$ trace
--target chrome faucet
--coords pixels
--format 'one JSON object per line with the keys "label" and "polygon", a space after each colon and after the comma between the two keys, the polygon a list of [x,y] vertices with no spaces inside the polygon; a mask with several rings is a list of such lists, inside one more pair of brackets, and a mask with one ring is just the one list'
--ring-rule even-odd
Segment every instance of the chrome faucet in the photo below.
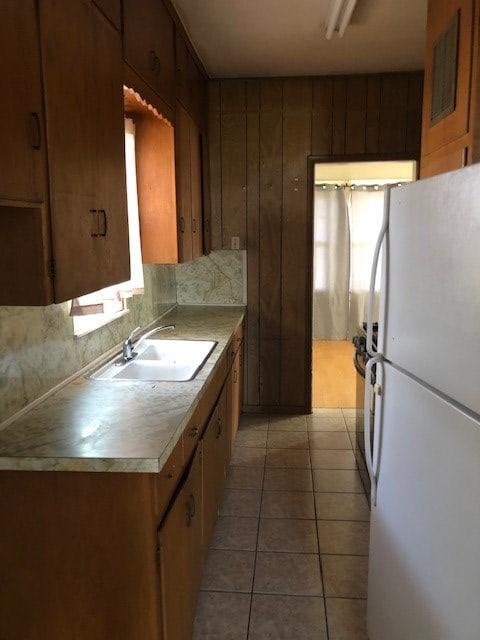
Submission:
{"label": "chrome faucet", "polygon": [[137,354],[135,350],[143,341],[155,333],[165,330],[171,330],[175,329],[175,325],[163,325],[165,326],[156,327],[152,329],[139,338],[135,345],[132,342],[133,337],[141,330],[141,326],[137,326],[129,335],[125,340],[123,344],[122,358],[120,360],[120,364],[126,363],[134,358]]}

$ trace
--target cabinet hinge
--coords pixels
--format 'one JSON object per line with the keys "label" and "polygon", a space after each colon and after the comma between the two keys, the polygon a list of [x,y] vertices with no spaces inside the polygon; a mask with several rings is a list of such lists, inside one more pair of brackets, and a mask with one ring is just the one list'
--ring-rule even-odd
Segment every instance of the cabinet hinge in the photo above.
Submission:
{"label": "cabinet hinge", "polygon": [[54,279],[56,274],[56,263],[54,259],[51,259],[49,262],[48,268],[49,272],[49,277],[52,279]]}

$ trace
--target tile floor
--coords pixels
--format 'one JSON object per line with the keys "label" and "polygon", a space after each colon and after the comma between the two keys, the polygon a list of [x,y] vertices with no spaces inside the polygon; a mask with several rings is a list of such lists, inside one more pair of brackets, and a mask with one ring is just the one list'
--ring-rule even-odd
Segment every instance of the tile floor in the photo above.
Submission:
{"label": "tile floor", "polygon": [[316,409],[312,415],[285,417],[242,416],[227,480],[227,488],[206,564],[198,603],[194,634],[195,640],[368,640],[365,629],[366,591],[368,557],[369,509],[356,467],[348,430],[354,420],[351,409]]}

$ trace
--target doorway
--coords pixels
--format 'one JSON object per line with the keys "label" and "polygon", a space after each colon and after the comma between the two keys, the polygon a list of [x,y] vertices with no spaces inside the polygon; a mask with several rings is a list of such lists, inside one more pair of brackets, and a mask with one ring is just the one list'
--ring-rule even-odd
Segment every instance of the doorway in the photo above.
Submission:
{"label": "doorway", "polygon": [[[312,408],[354,408],[356,404],[356,375],[354,367],[352,338],[362,330],[362,323],[366,321],[368,294],[373,253],[383,217],[384,190],[387,184],[398,185],[416,179],[416,161],[397,161],[361,162],[315,162],[313,168],[313,262],[312,295]],[[375,288],[376,313],[378,309],[380,282],[378,277]]]}

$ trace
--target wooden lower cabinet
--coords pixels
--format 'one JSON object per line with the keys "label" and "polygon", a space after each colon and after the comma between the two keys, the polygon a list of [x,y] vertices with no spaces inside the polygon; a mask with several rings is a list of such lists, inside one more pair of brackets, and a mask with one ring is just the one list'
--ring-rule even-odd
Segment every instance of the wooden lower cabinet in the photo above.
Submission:
{"label": "wooden lower cabinet", "polygon": [[191,640],[197,597],[199,590],[203,563],[201,550],[202,530],[202,457],[203,443],[199,442],[188,471],[160,528],[158,536],[161,587],[163,640]]}
{"label": "wooden lower cabinet", "polygon": [[[238,426],[240,403],[242,343],[232,342],[238,348],[222,358],[196,410],[160,473],[17,471],[0,471],[0,512],[3,516],[0,531],[0,638],[11,640],[37,640],[46,636],[50,640],[109,640],[114,637],[123,640],[191,640],[196,606],[203,566],[223,496],[232,440]],[[227,362],[232,364],[228,374]]]}

